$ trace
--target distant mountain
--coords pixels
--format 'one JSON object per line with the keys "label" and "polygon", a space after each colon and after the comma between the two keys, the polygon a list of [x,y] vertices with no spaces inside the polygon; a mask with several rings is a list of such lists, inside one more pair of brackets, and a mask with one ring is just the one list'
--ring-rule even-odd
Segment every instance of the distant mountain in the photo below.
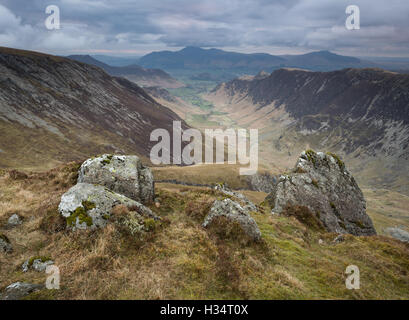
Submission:
{"label": "distant mountain", "polygon": [[52,166],[60,162],[83,159],[92,155],[110,152],[135,153],[145,157],[149,157],[150,149],[155,143],[150,143],[150,133],[157,128],[164,128],[171,131],[173,120],[181,120],[175,113],[159,104],[137,85],[123,78],[112,77],[100,68],[70,59],[33,52],[0,47],[0,163],[0,167],[25,167],[31,168]]}
{"label": "distant mountain", "polygon": [[125,57],[121,57],[102,55],[92,55],[92,57],[108,65],[113,66],[121,67],[131,65],[137,64],[138,59],[142,56]]}
{"label": "distant mountain", "polygon": [[205,49],[194,47],[187,47],[179,51],[175,52],[168,51],[154,52],[142,57],[138,63],[142,66],[149,68],[160,68],[172,74],[184,71],[190,71],[192,80],[206,80],[213,81],[216,77],[220,82],[222,75],[214,72],[217,71],[223,71],[223,79],[226,79],[226,75],[232,79],[238,76],[247,74],[254,75],[263,70],[270,72],[283,67],[287,67],[305,69],[313,71],[329,71],[338,70],[346,68],[357,68],[378,67],[382,65],[365,60],[336,54],[326,51],[321,51],[300,55],[292,55],[276,56],[264,53],[248,54],[229,52],[217,49]]}
{"label": "distant mountain", "polygon": [[146,69],[134,64],[135,65],[130,65],[121,67],[117,67],[108,65],[88,55],[72,55],[67,57],[74,60],[99,67],[105,70],[109,74],[113,76],[120,76],[126,78],[131,81],[141,86],[160,86],[166,88],[178,88],[183,86],[183,84],[170,76],[170,75],[162,70],[156,69]]}
{"label": "distant mountain", "polygon": [[409,71],[409,57],[362,57],[361,59],[375,63],[379,66],[385,69],[397,72],[408,73]]}
{"label": "distant mountain", "polygon": [[395,188],[409,195],[409,76],[377,69],[347,69],[330,72],[313,72],[294,69],[281,69],[274,71],[269,77],[236,79],[220,85],[210,94],[206,98],[215,104],[224,105],[225,109],[220,110],[230,113],[239,125],[246,127],[259,127],[263,133],[263,150],[271,158],[280,154],[284,157],[295,154],[308,147],[320,150],[330,150],[339,153],[348,159],[350,165],[361,180],[372,185]]}
{"label": "distant mountain", "polygon": [[312,52],[307,54],[299,55],[292,55],[280,56],[286,60],[285,66],[288,67],[302,68],[316,71],[328,71],[347,68],[358,68],[375,67],[376,64],[368,61],[364,61],[357,58],[339,55],[328,51],[320,51],[316,52]]}
{"label": "distant mountain", "polygon": [[256,70],[278,66],[286,61],[279,57],[261,53],[251,54],[245,54],[225,51],[217,49],[205,49],[194,47],[187,47],[179,51],[175,52],[168,51],[154,52],[142,57],[138,63],[142,66],[152,68],[160,68],[165,70],[180,69],[191,69],[195,70],[208,69],[210,70],[215,69],[252,70]]}

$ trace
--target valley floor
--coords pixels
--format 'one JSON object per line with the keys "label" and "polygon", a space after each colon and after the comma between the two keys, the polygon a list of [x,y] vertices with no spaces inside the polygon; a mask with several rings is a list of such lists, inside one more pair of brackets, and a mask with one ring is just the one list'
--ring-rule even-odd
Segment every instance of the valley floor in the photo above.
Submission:
{"label": "valley floor", "polygon": [[[262,231],[262,242],[258,244],[247,242],[233,230],[216,228],[208,230],[202,228],[201,223],[209,203],[222,196],[213,189],[201,187],[191,187],[159,182],[156,186],[156,192],[161,204],[160,208],[151,207],[156,213],[164,218],[165,223],[143,240],[124,236],[112,224],[103,230],[83,232],[72,232],[60,229],[66,222],[58,215],[57,208],[61,195],[76,182],[78,163],[71,163],[43,173],[29,173],[25,175],[3,171],[0,177],[0,232],[6,235],[14,246],[14,252],[10,254],[0,253],[0,291],[13,282],[20,281],[43,284],[47,275],[33,271],[22,273],[21,266],[24,261],[34,256],[47,256],[54,260],[61,273],[61,290],[44,290],[31,294],[27,299],[409,299],[409,245],[384,236],[362,237],[346,236],[345,241],[336,244],[332,241],[337,235],[312,229],[292,217],[272,216],[263,202],[265,194],[259,192],[243,191],[252,201],[260,204],[260,213],[251,213]],[[393,222],[384,222],[389,218],[393,219],[405,214],[405,207],[393,193],[371,190],[367,190],[368,210],[377,227]],[[348,290],[345,286],[345,270],[348,265],[358,265],[361,275],[361,290]],[[5,227],[8,217],[15,212],[24,218],[22,225],[12,229]],[[387,217],[388,208],[382,199],[389,199],[390,207],[396,207],[392,217]],[[161,168],[160,178],[167,177],[166,168]],[[157,180],[159,171],[155,170],[154,174]]]}

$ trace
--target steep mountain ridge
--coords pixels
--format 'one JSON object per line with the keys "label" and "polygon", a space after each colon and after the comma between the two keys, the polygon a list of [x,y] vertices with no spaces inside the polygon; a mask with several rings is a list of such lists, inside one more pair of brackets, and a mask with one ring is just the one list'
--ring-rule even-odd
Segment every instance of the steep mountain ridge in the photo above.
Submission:
{"label": "steep mountain ridge", "polygon": [[123,78],[112,77],[99,68],[69,59],[33,52],[4,48],[0,48],[0,146],[1,154],[0,167],[24,167],[28,168],[51,167],[60,162],[79,159],[95,154],[115,151],[136,153],[142,156],[148,156],[152,145],[150,141],[150,132],[156,128],[163,128],[171,131],[173,120],[181,120],[175,113],[159,104],[137,85]]}
{"label": "steep mountain ridge", "polygon": [[109,74],[113,76],[120,76],[126,78],[131,81],[134,82],[140,86],[158,86],[166,88],[178,88],[184,86],[182,83],[172,77],[167,73],[162,70],[158,69],[147,69],[143,68],[138,65],[134,64],[126,66],[111,66],[100,61],[88,55],[73,55],[66,57],[74,60],[99,67],[106,71]]}
{"label": "steep mountain ridge", "polygon": [[[338,116],[345,115],[354,119],[366,116],[367,118],[376,117],[398,121],[402,121],[407,125],[409,120],[407,105],[409,98],[409,76],[391,73],[378,69],[349,69],[331,72],[312,72],[297,70],[279,69],[266,78],[257,78],[252,81],[237,79],[226,84],[224,88],[231,96],[236,92],[245,92],[252,102],[262,107],[274,102],[278,105],[285,104],[288,112],[293,116],[297,118],[307,115],[322,113]],[[217,91],[221,84],[212,91]],[[348,108],[347,113],[344,106]]]}
{"label": "steep mountain ridge", "polygon": [[269,77],[258,79],[236,79],[218,86],[206,97],[222,110],[229,113],[240,125],[261,128],[263,135],[265,157],[275,151],[290,160],[304,148],[311,147],[321,150],[329,149],[340,153],[350,161],[352,170],[363,182],[373,185],[395,188],[408,194],[409,144],[409,76],[376,69],[347,69],[330,72],[312,72],[290,69],[280,69],[272,73]]}

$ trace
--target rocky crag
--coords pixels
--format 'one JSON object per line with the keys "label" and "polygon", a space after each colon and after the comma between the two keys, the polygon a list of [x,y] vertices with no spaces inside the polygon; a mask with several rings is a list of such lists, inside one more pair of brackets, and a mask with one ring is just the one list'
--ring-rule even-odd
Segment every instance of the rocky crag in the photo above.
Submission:
{"label": "rocky crag", "polygon": [[287,206],[298,206],[307,207],[322,223],[328,231],[340,233],[347,233],[355,235],[375,235],[376,231],[370,218],[366,213],[366,202],[361,190],[353,177],[346,168],[345,164],[337,155],[329,153],[315,152],[312,150],[307,150],[301,154],[293,170],[281,176],[278,182],[266,199],[272,208],[273,213],[280,213],[284,211]]}

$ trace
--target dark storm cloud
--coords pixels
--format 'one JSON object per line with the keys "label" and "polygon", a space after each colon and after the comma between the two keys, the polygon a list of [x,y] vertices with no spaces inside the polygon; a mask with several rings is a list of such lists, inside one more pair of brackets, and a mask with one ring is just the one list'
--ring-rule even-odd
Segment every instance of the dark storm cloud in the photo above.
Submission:
{"label": "dark storm cloud", "polygon": [[[321,49],[333,50],[339,52],[360,55],[372,54],[409,55],[409,2],[405,0],[309,0],[135,0],[110,1],[106,0],[33,0],[0,0],[0,45],[59,53],[84,52],[141,53],[173,47],[181,47],[190,45],[236,49],[242,51],[255,51],[286,52],[305,51]],[[48,31],[44,26],[46,5],[55,4],[60,8],[62,28],[57,31]],[[345,29],[345,8],[352,3],[358,5],[361,10],[361,30],[349,31]]]}

